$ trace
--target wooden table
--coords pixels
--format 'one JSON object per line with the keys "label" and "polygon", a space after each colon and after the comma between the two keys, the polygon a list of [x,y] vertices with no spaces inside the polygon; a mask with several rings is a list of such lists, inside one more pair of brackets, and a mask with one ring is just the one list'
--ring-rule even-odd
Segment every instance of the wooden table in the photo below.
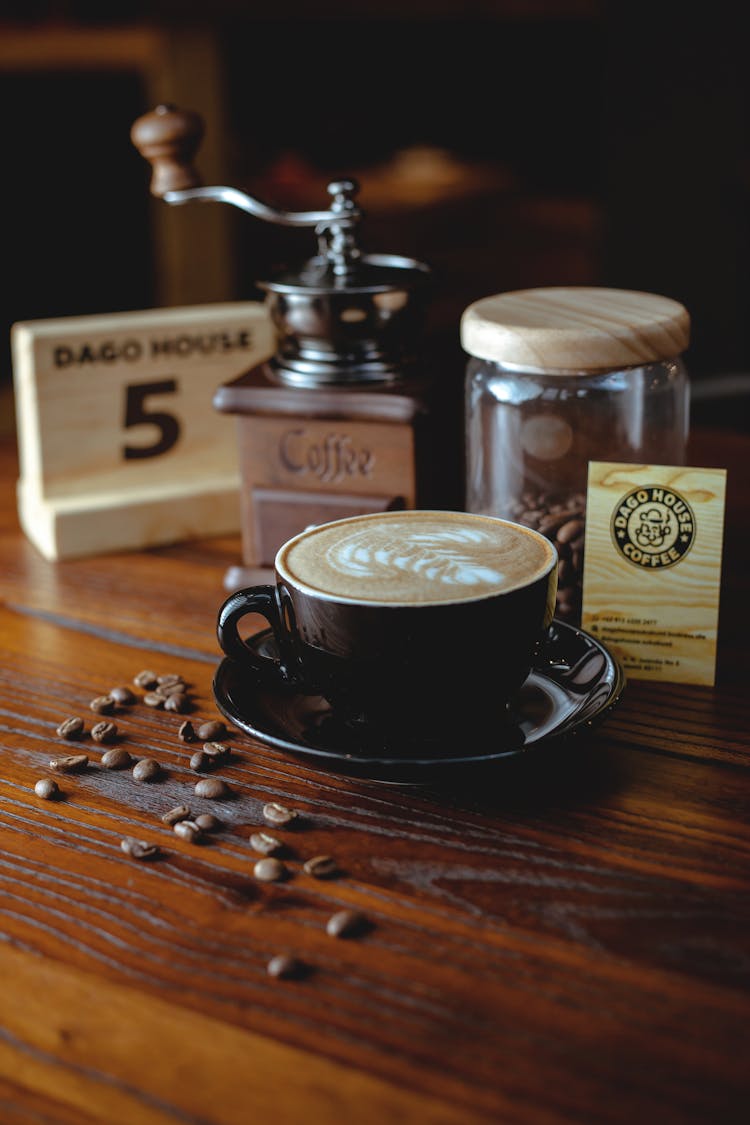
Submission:
{"label": "wooden table", "polygon": [[[231,740],[237,754],[222,774],[237,792],[225,828],[200,846],[180,841],[158,817],[192,793],[189,751],[175,736],[184,717],[136,705],[115,717],[131,751],[163,763],[163,780],[146,785],[98,766],[99,748],[86,742],[93,763],[85,773],[60,778],[64,800],[43,802],[32,789],[62,745],[55,728],[67,715],[91,716],[88,701],[144,668],[182,674],[192,686],[193,720],[217,716],[210,685],[219,657],[214,628],[225,569],[240,557],[237,539],[196,542],[159,550],[55,564],[44,561],[18,531],[13,489],[17,469],[12,444],[2,447],[0,644],[0,1119],[1,1125],[304,1122],[554,1125],[732,1123],[749,1119],[750,886],[747,563],[750,558],[750,438],[726,431],[694,435],[691,463],[728,467],[728,511],[717,689],[629,682],[620,705],[589,738],[552,759],[533,754],[497,769],[480,787],[458,781],[444,788],[389,787],[320,773],[238,734]],[[290,840],[289,880],[266,885],[254,879],[250,837],[268,800],[278,800],[303,814]],[[343,906],[365,911],[373,928],[359,938],[329,938],[325,920]],[[265,965],[278,951],[303,957],[312,969],[302,980],[272,979]],[[343,868],[340,878],[323,882],[301,872],[301,860],[317,853],[331,853]],[[164,858],[142,864],[121,852],[125,834],[161,844]]]}

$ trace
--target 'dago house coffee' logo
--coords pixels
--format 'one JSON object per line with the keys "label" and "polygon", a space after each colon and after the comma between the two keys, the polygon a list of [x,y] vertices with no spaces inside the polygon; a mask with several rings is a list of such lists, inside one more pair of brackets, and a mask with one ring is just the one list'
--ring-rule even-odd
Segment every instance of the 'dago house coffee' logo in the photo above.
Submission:
{"label": "'dago house coffee' logo", "polygon": [[611,527],[613,542],[620,553],[634,566],[651,569],[660,569],[672,566],[679,562],[692,546],[695,535],[695,522],[692,510],[683,497],[674,490],[655,485],[633,489],[619,501],[612,516]]}

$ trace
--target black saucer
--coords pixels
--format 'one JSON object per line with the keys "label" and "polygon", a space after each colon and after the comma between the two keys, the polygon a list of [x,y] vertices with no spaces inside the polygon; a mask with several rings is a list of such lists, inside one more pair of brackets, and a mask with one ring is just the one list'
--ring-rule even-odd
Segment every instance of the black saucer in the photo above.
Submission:
{"label": "black saucer", "polygon": [[[399,730],[386,731],[341,718],[321,696],[305,694],[281,685],[270,687],[236,662],[226,657],[217,670],[212,688],[219,711],[236,727],[265,745],[308,760],[309,764],[342,774],[398,783],[431,780],[435,772],[484,764],[515,756],[541,746],[556,745],[600,722],[620,697],[626,680],[620,665],[602,643],[583,631],[555,620],[550,630],[548,642],[510,709],[499,713],[496,726],[473,727],[470,718],[450,735],[405,737]],[[251,638],[258,650],[272,653],[276,645],[268,629]]]}

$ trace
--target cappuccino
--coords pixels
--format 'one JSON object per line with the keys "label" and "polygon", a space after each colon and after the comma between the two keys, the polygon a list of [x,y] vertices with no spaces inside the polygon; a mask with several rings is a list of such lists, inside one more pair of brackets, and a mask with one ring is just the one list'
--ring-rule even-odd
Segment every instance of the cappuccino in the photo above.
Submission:
{"label": "cappuccino", "polygon": [[[474,741],[465,732],[491,730],[504,721],[509,705],[540,653],[553,616],[557,583],[557,551],[541,533],[501,519],[472,513],[412,509],[354,516],[310,527],[281,546],[275,560],[276,583],[249,587],[231,595],[220,609],[216,633],[224,653],[246,667],[250,686],[264,684],[323,698],[332,710],[324,713],[336,723],[365,725],[380,747],[408,734],[404,746],[426,739],[443,743],[450,730],[469,751]],[[239,623],[250,613],[266,618],[273,643],[270,648],[256,648],[239,634]]]}
{"label": "cappuccino", "polygon": [[366,604],[402,606],[468,602],[531,584],[551,569],[556,560],[554,549],[544,537],[521,526],[497,518],[461,512],[421,510],[406,510],[354,516],[307,529],[284,545],[275,559],[279,577],[320,596]]}

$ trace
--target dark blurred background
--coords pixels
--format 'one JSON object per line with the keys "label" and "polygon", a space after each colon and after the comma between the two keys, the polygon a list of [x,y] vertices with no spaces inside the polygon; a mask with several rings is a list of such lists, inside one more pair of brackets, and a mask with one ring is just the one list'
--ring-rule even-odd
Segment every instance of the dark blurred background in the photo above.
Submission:
{"label": "dark blurred background", "polygon": [[441,378],[463,378],[457,323],[464,307],[476,298],[509,289],[541,285],[596,284],[654,291],[682,300],[692,315],[693,339],[687,359],[694,380],[694,419],[734,427],[748,425],[750,355],[748,230],[750,77],[734,4],[602,3],[591,0],[325,0],[265,5],[256,0],[108,3],[0,2],[0,90],[4,107],[2,349],[3,420],[11,426],[9,328],[17,320],[261,297],[255,283],[282,262],[299,262],[315,250],[312,232],[273,227],[218,204],[171,208],[148,196],[149,169],[128,140],[131,122],[162,100],[197,110],[206,120],[207,134],[197,161],[206,183],[232,184],[281,207],[314,208],[326,205],[325,184],[344,174],[360,179],[364,249],[414,255],[430,263],[436,275],[426,345],[439,360]]}

